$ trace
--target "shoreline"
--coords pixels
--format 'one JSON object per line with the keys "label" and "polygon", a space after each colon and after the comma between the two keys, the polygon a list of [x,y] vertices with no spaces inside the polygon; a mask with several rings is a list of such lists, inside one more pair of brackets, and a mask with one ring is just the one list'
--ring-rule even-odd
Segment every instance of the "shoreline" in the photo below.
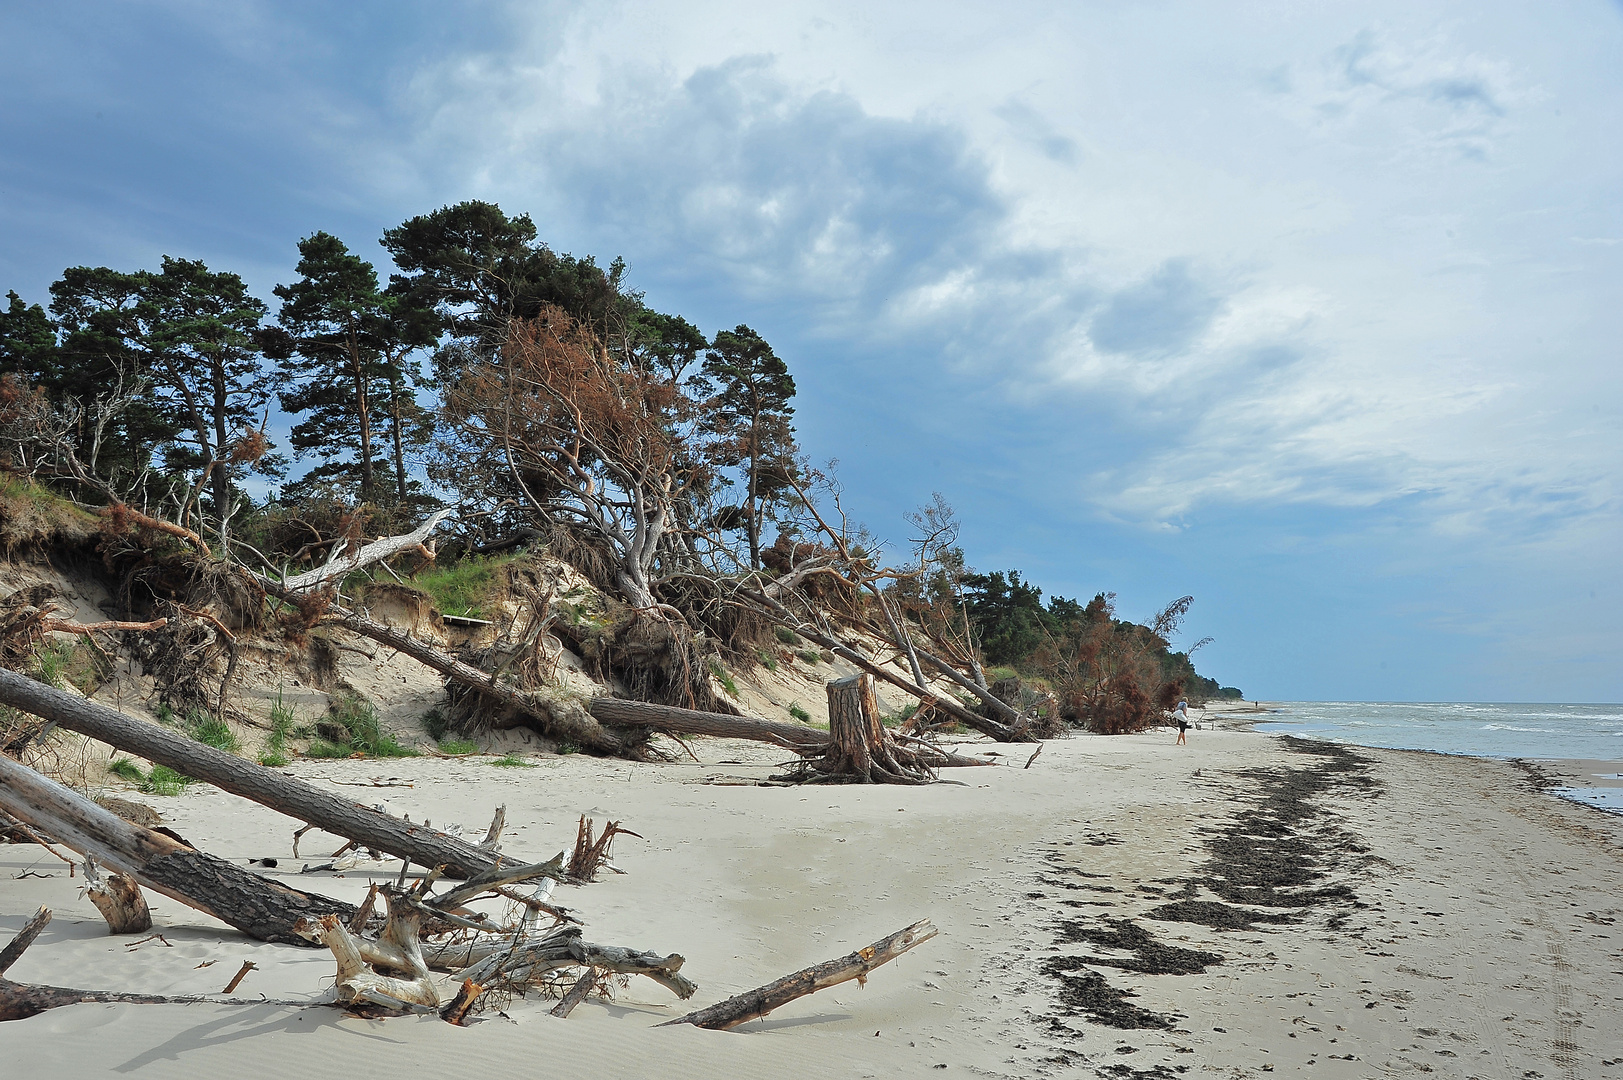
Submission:
{"label": "shoreline", "polygon": [[[1022,747],[966,742],[965,752],[994,752],[1011,767],[949,770],[950,783],[924,787],[751,787],[777,766],[772,750],[724,740],[696,740],[699,762],[653,765],[580,757],[544,758],[532,769],[497,769],[480,760],[298,761],[290,771],[356,798],[358,782],[398,785],[359,796],[421,820],[483,822],[496,802],[507,804],[511,854],[544,859],[570,839],[578,813],[617,820],[648,838],[616,844],[621,875],[556,897],[586,920],[589,937],[684,955],[701,992],[689,1003],[635,982],[610,1003],[592,999],[565,1022],[545,1015],[552,1001],[514,1001],[506,1015],[462,1030],[431,1020],[363,1021],[326,1010],[218,1006],[78,1005],[0,1027],[17,1067],[199,1079],[239,1068],[245,1054],[317,1077],[388,1068],[585,1069],[607,1076],[643,1076],[653,1065],[678,1076],[939,1076],[1115,1076],[1368,1075],[1372,1069],[1474,1075],[1621,1076],[1610,1047],[1623,1020],[1623,902],[1615,894],[1623,863],[1623,819],[1541,795],[1515,767],[1486,759],[1322,744],[1301,747],[1251,731],[1197,730],[1181,748],[1165,733],[1052,740],[1029,770]],[[43,902],[58,916],[9,975],[21,981],[159,993],[215,993],[245,958],[257,962],[243,993],[316,998],[331,981],[332,959],[323,952],[257,944],[159,896],[153,914],[169,945],[112,938],[61,865],[37,847],[0,845],[0,940]],[[932,918],[942,935],[856,984],[806,998],[732,1033],[654,1027],[661,1021],[873,940],[919,918]],[[273,875],[351,901],[399,867],[301,876],[289,857],[290,820],[215,790],[154,802],[181,834],[222,857],[287,859]],[[1114,1020],[1155,1018],[1149,1027],[1112,1027],[1087,1011],[1102,1002]],[[306,857],[338,846],[319,834],[305,837]]]}

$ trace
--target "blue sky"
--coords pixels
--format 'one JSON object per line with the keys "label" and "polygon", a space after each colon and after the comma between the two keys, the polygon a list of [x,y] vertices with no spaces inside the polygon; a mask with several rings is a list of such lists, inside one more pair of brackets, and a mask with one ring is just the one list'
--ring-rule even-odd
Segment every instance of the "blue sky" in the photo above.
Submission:
{"label": "blue sky", "polygon": [[378,234],[409,215],[474,196],[531,214],[555,248],[628,261],[634,286],[710,331],[746,322],[769,338],[797,376],[802,443],[817,458],[837,457],[855,511],[879,534],[906,543],[905,512],[939,490],[961,511],[970,560],[981,569],[1017,567],[1051,592],[1085,598],[1106,589],[1132,618],[1193,592],[1192,637],[1214,636],[1200,666],[1251,695],[1279,699],[1623,700],[1623,467],[1623,5],[1602,2],[1293,4],[1102,0],[1069,4],[502,4],[197,2],[39,5],[0,0],[0,284],[38,302],[65,265],[155,266],[166,253],[241,272],[262,296],[292,276],[296,239],[323,228],[382,261]]}

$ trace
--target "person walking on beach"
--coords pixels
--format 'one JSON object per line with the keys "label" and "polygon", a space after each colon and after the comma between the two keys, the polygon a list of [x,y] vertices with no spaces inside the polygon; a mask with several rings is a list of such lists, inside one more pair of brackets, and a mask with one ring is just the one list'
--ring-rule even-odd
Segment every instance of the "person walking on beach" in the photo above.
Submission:
{"label": "person walking on beach", "polygon": [[1188,705],[1186,701],[1180,701],[1174,711],[1173,718],[1178,728],[1178,735],[1175,745],[1187,745],[1186,738],[1186,733],[1190,725],[1187,712]]}

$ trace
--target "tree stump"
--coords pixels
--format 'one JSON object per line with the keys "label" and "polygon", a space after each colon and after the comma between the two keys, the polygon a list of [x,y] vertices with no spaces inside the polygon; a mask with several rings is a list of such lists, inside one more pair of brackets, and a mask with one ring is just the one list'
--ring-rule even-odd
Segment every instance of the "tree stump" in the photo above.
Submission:
{"label": "tree stump", "polygon": [[150,911],[139,886],[135,879],[123,873],[112,873],[103,881],[97,872],[93,859],[87,858],[84,865],[88,886],[87,895],[108,923],[110,934],[144,933],[153,927]]}
{"label": "tree stump", "polygon": [[830,744],[821,757],[809,762],[810,769],[821,775],[813,779],[844,780],[865,783],[928,783],[934,779],[933,771],[912,752],[896,744],[880,722],[872,674],[862,673],[827,683]]}

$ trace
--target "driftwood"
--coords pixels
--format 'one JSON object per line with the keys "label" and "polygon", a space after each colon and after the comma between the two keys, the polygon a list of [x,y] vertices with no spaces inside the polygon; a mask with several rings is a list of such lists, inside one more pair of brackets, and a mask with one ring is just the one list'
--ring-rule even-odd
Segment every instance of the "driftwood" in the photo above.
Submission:
{"label": "driftwood", "polygon": [[622,827],[618,822],[611,821],[607,822],[600,836],[594,837],[593,820],[583,814],[579,819],[576,843],[569,860],[566,871],[570,880],[582,883],[589,883],[596,880],[599,869],[606,867],[615,870],[609,859],[613,837],[622,834],[643,839],[640,835]]}
{"label": "driftwood", "polygon": [[307,945],[309,940],[294,929],[301,920],[331,913],[350,918],[354,907],[328,898],[295,890],[261,877],[240,866],[196,850],[169,835],[132,824],[60,784],[0,754],[0,811],[27,823],[64,845],[141,885],[228,923],[257,940]]}
{"label": "driftwood", "polygon": [[84,863],[85,875],[88,884],[86,895],[102,915],[108,924],[110,934],[144,933],[152,928],[152,921],[150,911],[135,879],[123,873],[113,873],[104,881],[97,872],[93,858],[87,856]]}
{"label": "driftwood", "polygon": [[[439,1003],[436,981],[426,966],[420,944],[421,914],[390,891],[385,893],[389,917],[376,942],[368,942],[351,933],[336,915],[324,915],[319,921],[321,942],[333,952],[337,965],[336,989],[338,1002],[345,1007],[365,1003],[391,1008],[406,1006],[436,1007]],[[373,964],[399,974],[385,974],[373,968]],[[365,956],[362,950],[363,942],[368,948]]]}
{"label": "driftwood", "polygon": [[325,1004],[301,1001],[257,999],[241,1000],[207,996],[187,996],[177,997],[82,990],[43,985],[18,983],[3,977],[8,968],[20,957],[52,917],[49,909],[41,907],[13,940],[0,953],[0,1022],[23,1019],[54,1008],[88,1002],[151,1004],[192,1004],[201,1002],[232,1005],[262,1005],[269,1004],[302,1007]]}
{"label": "driftwood", "polygon": [[433,556],[425,546],[425,542],[444,519],[455,511],[456,507],[448,507],[437,511],[411,532],[400,536],[380,538],[353,551],[348,551],[342,543],[335,544],[327,562],[319,568],[284,579],[280,584],[282,588],[291,593],[314,589],[366,566],[407,551],[418,550],[431,560]]}
{"label": "driftwood", "polygon": [[160,726],[131,718],[107,707],[54,688],[14,672],[0,669],[0,703],[12,706],[151,761],[306,822],[367,847],[429,867],[444,866],[451,875],[470,876],[496,867],[501,858],[466,842],[333,795],[298,780],[202,744]]}
{"label": "driftwood", "polygon": [[580,927],[566,926],[506,947],[461,970],[459,974],[484,986],[523,989],[560,970],[579,967],[618,974],[646,976],[684,999],[692,997],[698,986],[680,974],[685,959],[679,954],[663,955],[617,946],[608,946],[582,941]]}
{"label": "driftwood", "polygon": [[863,986],[868,973],[936,935],[938,931],[928,919],[921,921],[848,955],[800,970],[771,983],[660,1025],[690,1024],[699,1027],[725,1030],[763,1016],[789,1002],[855,978]]}

